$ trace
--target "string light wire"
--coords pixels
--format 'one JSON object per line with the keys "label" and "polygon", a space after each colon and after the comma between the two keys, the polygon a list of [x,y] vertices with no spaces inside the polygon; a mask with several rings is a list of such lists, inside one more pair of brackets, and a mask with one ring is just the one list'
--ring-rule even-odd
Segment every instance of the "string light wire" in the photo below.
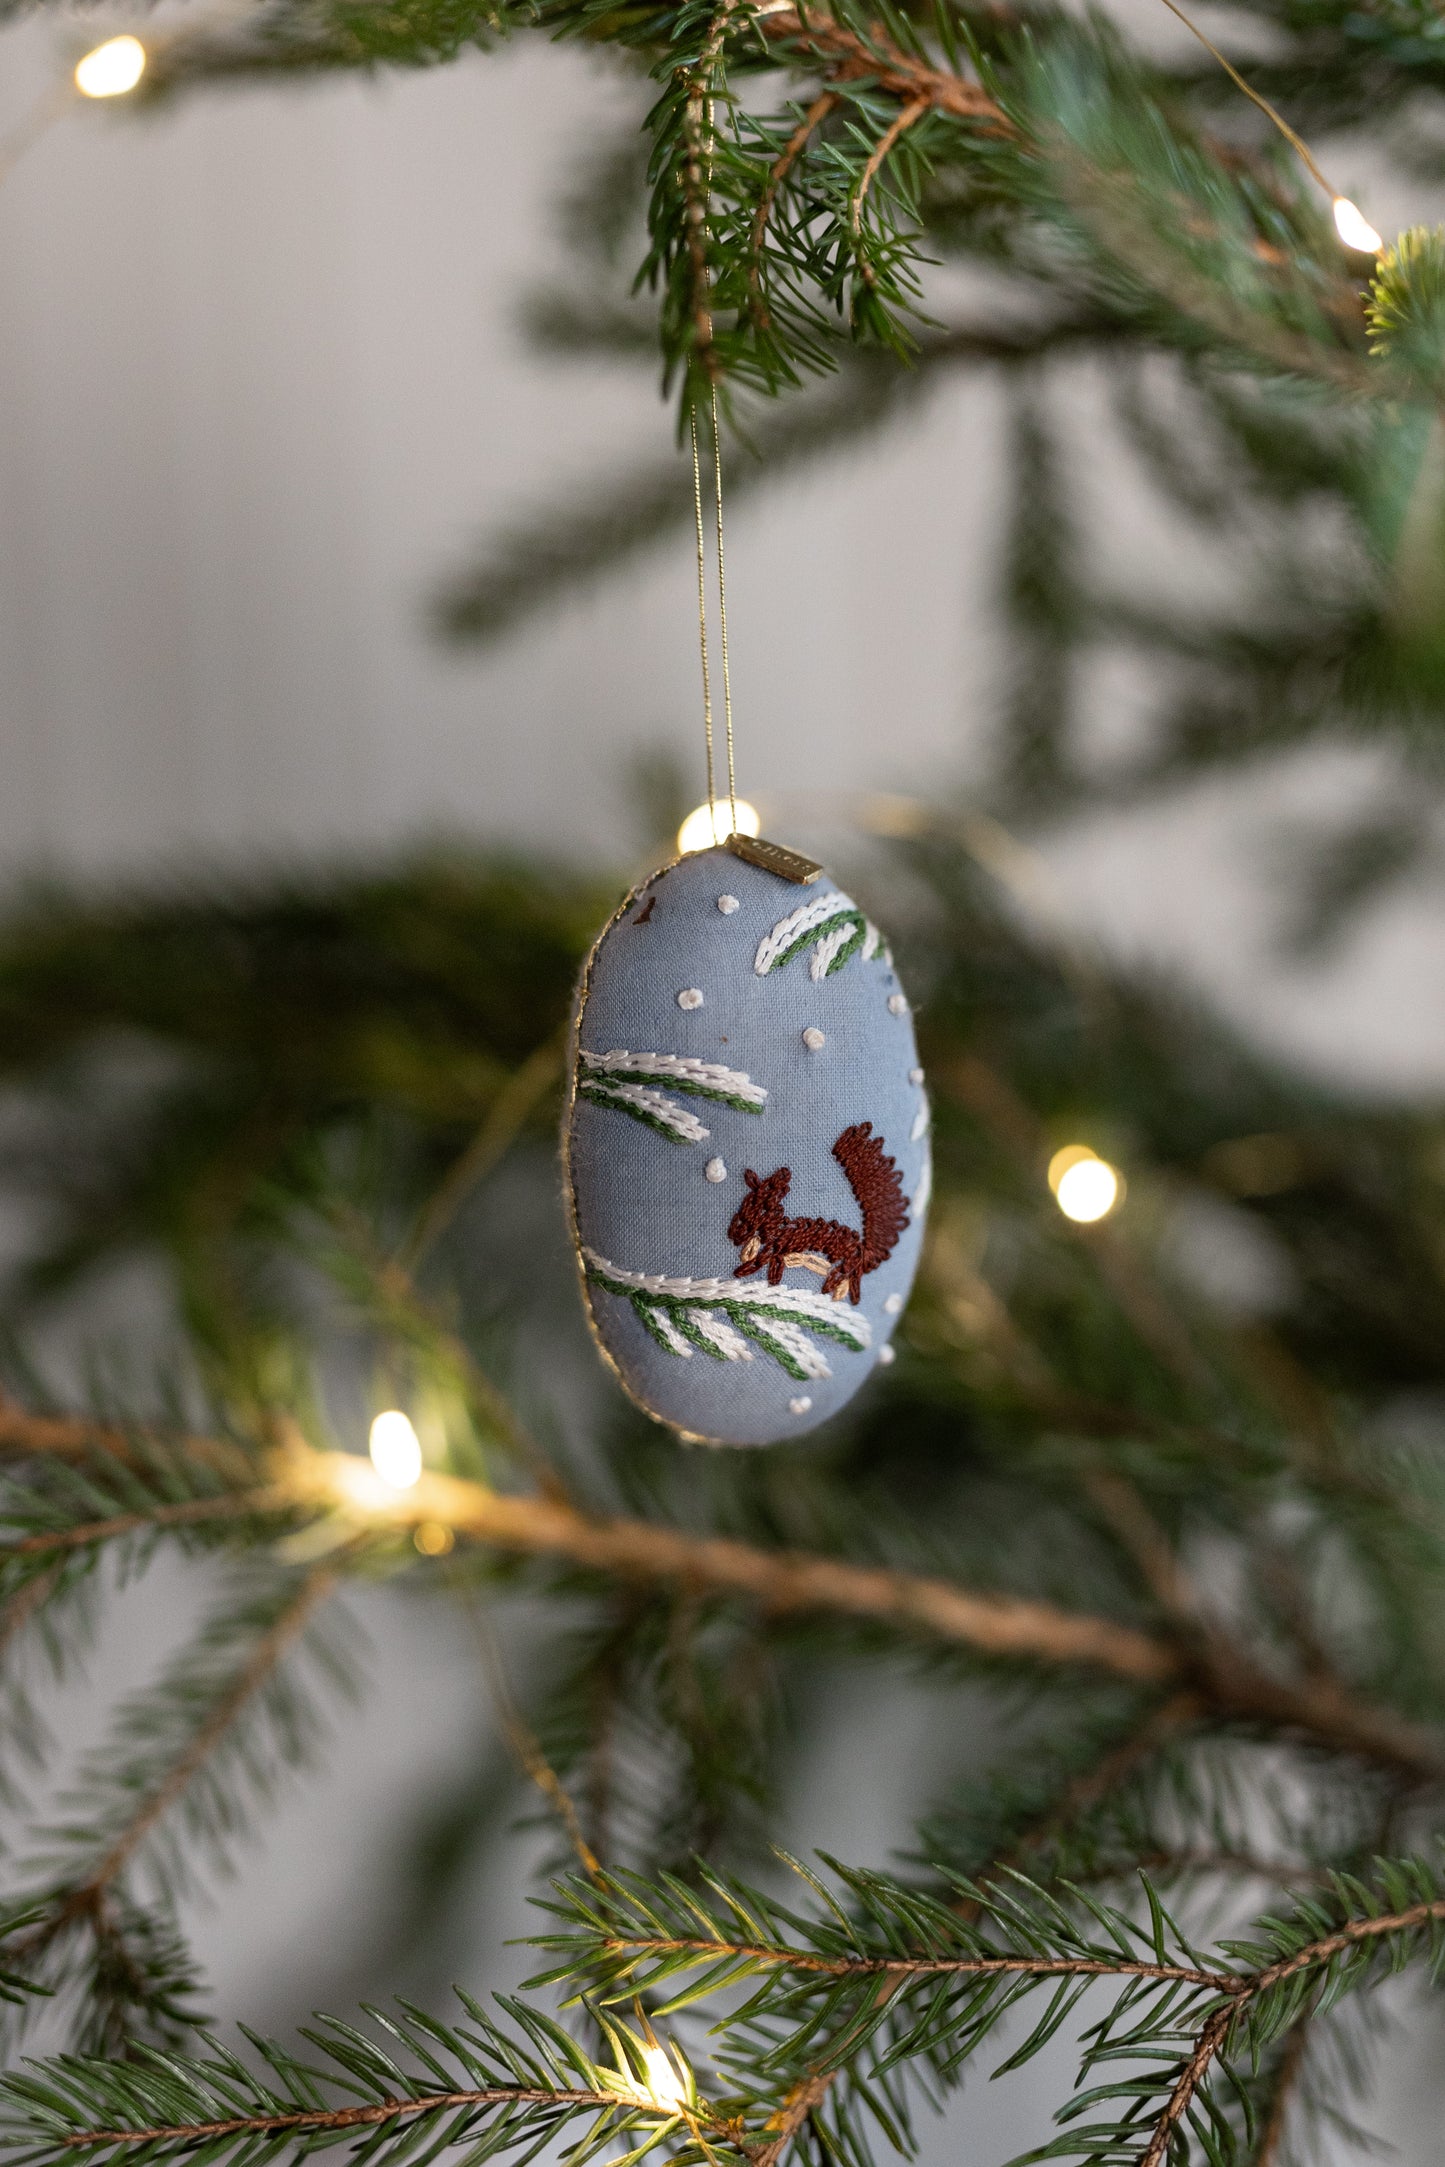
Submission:
{"label": "string light wire", "polygon": [[1334,188],[1321,169],[1303,138],[1290,126],[1278,109],[1253,86],[1175,0],[1163,0],[1165,6],[1215,59],[1245,96],[1263,112],[1293,149],[1313,179],[1331,199],[1337,229],[1344,244],[1362,253],[1378,254],[1385,244],[1350,200]]}

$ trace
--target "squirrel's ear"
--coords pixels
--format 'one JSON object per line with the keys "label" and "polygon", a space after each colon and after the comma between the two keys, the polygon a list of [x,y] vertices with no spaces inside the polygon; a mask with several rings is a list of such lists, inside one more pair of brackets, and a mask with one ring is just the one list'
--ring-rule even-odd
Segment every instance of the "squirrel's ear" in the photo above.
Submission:
{"label": "squirrel's ear", "polygon": [[745,1182],[748,1187],[755,1190],[759,1187],[758,1177],[752,1169],[746,1169],[744,1175]]}

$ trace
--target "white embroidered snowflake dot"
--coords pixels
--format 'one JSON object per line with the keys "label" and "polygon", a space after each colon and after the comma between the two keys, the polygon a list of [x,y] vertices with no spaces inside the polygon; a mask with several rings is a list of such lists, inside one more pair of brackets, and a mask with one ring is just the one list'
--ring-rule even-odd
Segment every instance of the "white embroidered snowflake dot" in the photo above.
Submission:
{"label": "white embroidered snowflake dot", "polygon": [[740,907],[739,898],[729,893],[723,893],[717,899],[717,910],[724,915],[730,915],[736,912]]}
{"label": "white embroidered snowflake dot", "polygon": [[714,1156],[707,1163],[704,1169],[705,1179],[711,1184],[719,1184],[727,1179],[727,1170],[724,1160],[719,1156]]}
{"label": "white embroidered snowflake dot", "polygon": [[676,997],[678,1007],[685,1011],[694,1011],[704,1006],[704,996],[700,988],[693,987],[680,990]]}
{"label": "white embroidered snowflake dot", "polygon": [[922,1085],[925,1079],[925,1073],[923,1067],[915,1066],[909,1070],[908,1075],[909,1082],[916,1086]]}
{"label": "white embroidered snowflake dot", "polygon": [[909,1005],[906,996],[899,992],[889,996],[887,1004],[890,1013],[896,1016],[907,1014]]}
{"label": "white embroidered snowflake dot", "polygon": [[904,1305],[904,1298],[902,1294],[896,1292],[891,1294],[885,1299],[884,1308],[889,1315],[896,1315],[900,1313]]}
{"label": "white embroidered snowflake dot", "polygon": [[891,1344],[885,1344],[878,1349],[877,1359],[879,1366],[891,1366],[896,1358],[896,1351]]}
{"label": "white embroidered snowflake dot", "polygon": [[826,1038],[824,1032],[816,1026],[808,1026],[802,1031],[801,1035],[804,1046],[810,1051],[816,1052],[826,1044]]}
{"label": "white embroidered snowflake dot", "polygon": [[799,1395],[789,1399],[789,1412],[794,1415],[802,1415],[810,1411],[813,1403],[810,1395]]}

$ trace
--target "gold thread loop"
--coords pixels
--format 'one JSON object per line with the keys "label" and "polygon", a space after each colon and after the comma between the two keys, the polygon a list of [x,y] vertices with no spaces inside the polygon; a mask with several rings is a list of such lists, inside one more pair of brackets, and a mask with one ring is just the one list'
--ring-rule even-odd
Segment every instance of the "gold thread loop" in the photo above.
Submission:
{"label": "gold thread loop", "polygon": [[723,484],[719,416],[716,384],[711,389],[711,418],[713,439],[716,522],[716,536],[721,658],[724,695],[727,780],[730,823],[729,834],[737,832],[737,819],[733,712],[730,679],[725,578]]}
{"label": "gold thread loop", "polygon": [[[697,417],[695,406],[690,413],[690,426],[693,470],[697,571],[699,639],[704,719],[707,798],[713,841],[717,841],[713,718],[706,606],[706,558]],[[729,721],[729,744],[732,738]]]}
{"label": "gold thread loop", "polygon": [[[699,643],[702,683],[708,808],[714,841],[726,840],[718,837],[714,717],[707,617],[706,549],[698,417],[695,405],[690,414],[697,576]],[[712,434],[715,535],[721,665],[724,707],[728,821],[727,835],[737,832],[737,820],[734,727],[728,639],[725,570],[723,484],[718,400],[715,385],[711,391],[710,421]]]}

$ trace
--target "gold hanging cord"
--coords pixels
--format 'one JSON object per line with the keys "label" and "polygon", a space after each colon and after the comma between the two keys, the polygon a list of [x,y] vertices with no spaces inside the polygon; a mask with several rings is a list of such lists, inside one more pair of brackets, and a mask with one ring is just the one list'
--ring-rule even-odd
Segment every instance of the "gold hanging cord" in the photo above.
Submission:
{"label": "gold hanging cord", "polygon": [[724,710],[728,827],[722,835],[718,832],[714,727],[707,617],[706,551],[698,419],[695,405],[690,412],[690,427],[693,473],[698,589],[699,640],[703,696],[707,792],[710,820],[716,842],[737,831],[734,732],[728,641],[725,576],[723,489],[718,400],[713,386],[710,413],[713,453],[718,606]]}

